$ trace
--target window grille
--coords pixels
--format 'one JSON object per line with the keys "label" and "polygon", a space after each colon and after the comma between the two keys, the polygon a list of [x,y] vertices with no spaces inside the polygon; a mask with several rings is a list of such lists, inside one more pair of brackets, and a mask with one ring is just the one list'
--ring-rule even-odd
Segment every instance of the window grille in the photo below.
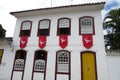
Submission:
{"label": "window grille", "polygon": [[34,71],[44,71],[45,69],[45,60],[39,60],[41,59],[35,61]]}
{"label": "window grille", "polygon": [[23,70],[24,66],[24,59],[16,59],[15,63],[14,70]]}
{"label": "window grille", "polygon": [[30,36],[31,29],[32,23],[31,21],[24,21],[23,23],[22,21],[21,27],[20,36]]}
{"label": "window grille", "polygon": [[64,72],[68,73],[69,71],[69,53],[67,52],[61,51],[63,52],[59,52],[57,59],[57,63],[58,69],[57,67],[57,72]]}
{"label": "window grille", "polygon": [[70,35],[70,30],[71,20],[68,18],[61,18],[58,20],[58,24],[57,35]]}
{"label": "window grille", "polygon": [[94,34],[94,25],[93,18],[91,17],[82,17],[84,18],[80,18],[80,34]]}
{"label": "window grille", "polygon": [[42,19],[44,20],[40,20],[38,26],[38,36],[49,36],[50,26],[50,20],[46,19]]}

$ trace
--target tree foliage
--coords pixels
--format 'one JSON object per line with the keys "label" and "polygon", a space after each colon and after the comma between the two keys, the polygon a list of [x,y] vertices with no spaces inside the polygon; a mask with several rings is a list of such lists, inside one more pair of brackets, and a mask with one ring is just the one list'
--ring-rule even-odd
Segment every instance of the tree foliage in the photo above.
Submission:
{"label": "tree foliage", "polygon": [[107,31],[107,35],[104,36],[105,40],[105,44],[106,42],[105,46],[108,47],[109,45],[110,49],[120,49],[120,8],[118,9],[114,9],[107,13],[104,19],[103,26],[106,31]]}
{"label": "tree foliage", "polygon": [[5,38],[5,36],[6,34],[5,35],[6,30],[4,29],[3,28],[1,24],[0,25],[0,38]]}

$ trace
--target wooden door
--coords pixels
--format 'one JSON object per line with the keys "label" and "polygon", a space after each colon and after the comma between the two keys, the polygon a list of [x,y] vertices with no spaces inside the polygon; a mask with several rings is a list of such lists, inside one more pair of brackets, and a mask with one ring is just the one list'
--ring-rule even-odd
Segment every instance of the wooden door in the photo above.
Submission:
{"label": "wooden door", "polygon": [[96,69],[96,63],[95,54],[92,52],[83,52],[81,53],[81,57],[82,61],[81,59],[82,63],[81,61],[82,67],[81,65],[82,71],[81,69],[82,73],[81,71],[82,75],[82,80],[97,80]]}

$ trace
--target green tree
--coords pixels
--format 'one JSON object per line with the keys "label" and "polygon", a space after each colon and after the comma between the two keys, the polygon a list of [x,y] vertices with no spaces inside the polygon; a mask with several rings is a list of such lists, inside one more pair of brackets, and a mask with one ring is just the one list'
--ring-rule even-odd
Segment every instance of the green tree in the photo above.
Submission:
{"label": "green tree", "polygon": [[6,30],[2,28],[2,25],[0,23],[0,38],[5,38],[5,37],[6,33],[5,35]]}
{"label": "green tree", "polygon": [[107,32],[108,33],[104,36],[105,40],[106,45],[105,43],[106,49],[109,45],[110,49],[120,49],[120,8],[118,9],[114,9],[107,13],[104,19],[103,26],[104,28]]}

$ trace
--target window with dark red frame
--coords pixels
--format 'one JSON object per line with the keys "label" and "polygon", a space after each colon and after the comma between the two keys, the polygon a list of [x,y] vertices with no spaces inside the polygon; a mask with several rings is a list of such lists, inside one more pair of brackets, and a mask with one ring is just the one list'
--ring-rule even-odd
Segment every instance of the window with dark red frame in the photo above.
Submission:
{"label": "window with dark red frame", "polygon": [[24,23],[23,21],[21,25],[20,36],[30,36],[31,32],[32,22],[30,21],[24,21]]}
{"label": "window with dark red frame", "polygon": [[57,73],[70,73],[69,69],[70,71],[70,52],[63,50],[60,51],[58,51],[57,54],[57,60],[56,61],[57,67],[56,71],[57,69]]}
{"label": "window with dark red frame", "polygon": [[20,50],[16,51],[15,61],[14,66],[14,70],[24,70],[25,65],[26,55],[27,52],[23,50]]}
{"label": "window with dark red frame", "polygon": [[85,16],[80,18],[79,19],[79,33],[80,35],[85,34],[95,34],[94,27],[94,18],[90,16]]}
{"label": "window with dark red frame", "polygon": [[0,49],[0,64],[1,64],[3,53],[3,49]]}
{"label": "window with dark red frame", "polygon": [[71,31],[71,19],[69,18],[61,18],[59,19],[58,20],[58,24],[57,33],[58,37],[60,35],[70,35]]}
{"label": "window with dark red frame", "polygon": [[47,53],[48,52],[41,50],[39,50],[35,52],[35,55],[34,60],[35,58],[34,63],[34,71],[40,71],[44,72],[46,67]]}
{"label": "window with dark red frame", "polygon": [[38,28],[38,34],[36,35],[41,36],[49,36],[50,32],[50,20],[48,19],[43,19],[39,21]]}

